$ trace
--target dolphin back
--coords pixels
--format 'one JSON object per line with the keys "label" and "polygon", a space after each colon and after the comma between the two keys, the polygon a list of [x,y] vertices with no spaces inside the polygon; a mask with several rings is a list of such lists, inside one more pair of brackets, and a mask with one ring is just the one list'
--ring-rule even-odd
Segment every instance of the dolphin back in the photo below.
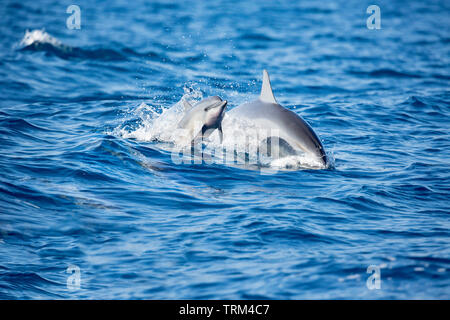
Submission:
{"label": "dolphin back", "polygon": [[322,165],[326,166],[328,162],[325,150],[318,136],[307,122],[296,113],[282,106],[276,102],[270,83],[270,79],[266,70],[263,71],[263,82],[261,92],[259,98],[251,102],[239,106],[229,111],[230,115],[239,119],[244,119],[253,123],[263,129],[275,130],[279,133],[279,137],[285,141],[295,149],[300,149],[304,152],[315,156]]}

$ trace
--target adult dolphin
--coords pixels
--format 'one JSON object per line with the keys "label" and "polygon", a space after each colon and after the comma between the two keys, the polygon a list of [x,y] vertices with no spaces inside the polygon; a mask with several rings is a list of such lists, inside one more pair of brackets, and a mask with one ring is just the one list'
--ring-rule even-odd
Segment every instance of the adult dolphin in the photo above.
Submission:
{"label": "adult dolphin", "polygon": [[277,138],[279,142],[279,148],[285,150],[290,154],[296,154],[296,152],[301,150],[306,153],[313,156],[322,166],[326,167],[328,162],[325,150],[320,140],[309,124],[298,115],[277,103],[272,90],[268,73],[265,69],[263,72],[263,82],[261,92],[259,98],[251,102],[239,106],[229,111],[229,115],[239,119],[244,119],[263,129],[272,130],[276,131],[279,136],[270,138]]}

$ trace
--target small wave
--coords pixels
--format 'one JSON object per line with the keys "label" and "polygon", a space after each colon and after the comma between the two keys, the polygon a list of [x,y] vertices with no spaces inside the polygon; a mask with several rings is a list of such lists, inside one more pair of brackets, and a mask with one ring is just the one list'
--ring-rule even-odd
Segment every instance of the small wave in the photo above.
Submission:
{"label": "small wave", "polygon": [[277,40],[267,35],[259,33],[245,33],[239,37],[239,39],[249,41],[265,41],[263,42],[271,41],[275,41]]}
{"label": "small wave", "polygon": [[376,77],[395,77],[402,78],[400,77],[414,78],[418,78],[422,77],[420,75],[403,72],[395,71],[397,70],[387,69],[381,69],[377,70],[371,71],[369,75]]}
{"label": "small wave", "polygon": [[0,277],[0,286],[7,291],[14,291],[23,292],[20,298],[25,299],[42,297],[42,295],[47,295],[53,298],[61,298],[61,296],[50,291],[50,289],[54,289],[62,286],[62,284],[51,280],[47,279],[35,272],[22,272],[8,271],[3,273]]}
{"label": "small wave", "polygon": [[[63,59],[82,59],[103,60],[108,61],[127,60],[126,54],[116,50],[102,48],[86,49],[65,45],[61,41],[47,33],[44,29],[40,30],[35,30],[29,31],[27,30],[24,37],[20,43],[21,47],[20,51],[44,52],[47,54],[56,56]],[[129,48],[126,48],[121,51],[126,51],[130,54],[137,54]]]}
{"label": "small wave", "polygon": [[404,78],[421,78],[421,76],[417,74],[414,74],[405,72],[397,71],[392,69],[386,68],[380,68],[382,69],[378,69],[370,71],[365,71],[353,70],[347,71],[351,74],[370,77],[378,77],[382,78],[383,77]]}
{"label": "small wave", "polygon": [[27,121],[23,119],[19,118],[8,118],[10,119],[6,119],[0,120],[0,128],[2,127],[7,128],[12,130],[23,131],[35,131],[33,130],[40,131],[50,131],[50,130],[34,125]]}
{"label": "small wave", "polygon": [[410,97],[401,104],[404,105],[410,105],[416,107],[421,107],[419,108],[425,107],[428,105],[424,102],[420,100],[422,99],[416,96],[412,96]]}

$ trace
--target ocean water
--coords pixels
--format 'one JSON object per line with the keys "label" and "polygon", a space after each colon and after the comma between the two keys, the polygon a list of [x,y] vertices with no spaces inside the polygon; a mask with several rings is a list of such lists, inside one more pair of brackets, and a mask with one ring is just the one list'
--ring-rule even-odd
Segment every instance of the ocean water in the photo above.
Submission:
{"label": "ocean water", "polygon": [[[0,6],[0,299],[450,299],[450,89],[450,1],[379,1],[382,29],[367,29],[369,1],[192,1],[172,3],[168,1],[77,1],[81,14],[80,29],[68,29],[66,9],[73,1],[3,1]],[[332,162],[328,168],[312,169],[297,161],[292,165],[250,167],[218,163],[176,163],[173,158],[173,139],[182,99],[194,101],[215,94],[227,100],[229,110],[258,96],[263,69],[269,70],[275,95],[281,104],[302,116],[318,133]]]}

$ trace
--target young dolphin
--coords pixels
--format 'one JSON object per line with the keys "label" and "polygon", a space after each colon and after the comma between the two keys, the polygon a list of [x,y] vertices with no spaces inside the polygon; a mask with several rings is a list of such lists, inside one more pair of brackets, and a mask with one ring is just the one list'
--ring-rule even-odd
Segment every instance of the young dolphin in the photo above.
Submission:
{"label": "young dolphin", "polygon": [[[192,106],[189,102],[183,99],[184,110],[185,108],[185,115],[178,124],[178,128],[186,129],[188,134],[191,139],[191,144],[198,142],[201,139],[208,138],[211,133],[216,129],[218,129],[220,141],[222,144],[223,137],[222,126],[222,122],[227,103],[227,101],[223,101],[219,96],[213,96],[201,100]],[[196,128],[200,128],[200,132],[195,133]]]}
{"label": "young dolphin", "polygon": [[239,119],[244,119],[264,129],[272,129],[278,131],[279,137],[270,137],[265,142],[269,141],[270,138],[278,140],[280,149],[282,148],[291,154],[296,154],[295,150],[300,150],[315,157],[318,162],[325,167],[327,166],[327,157],[323,146],[320,140],[309,124],[298,115],[277,103],[273,94],[268,73],[265,69],[263,72],[263,82],[261,92],[259,98],[254,101],[239,106],[229,111],[229,115]]}

